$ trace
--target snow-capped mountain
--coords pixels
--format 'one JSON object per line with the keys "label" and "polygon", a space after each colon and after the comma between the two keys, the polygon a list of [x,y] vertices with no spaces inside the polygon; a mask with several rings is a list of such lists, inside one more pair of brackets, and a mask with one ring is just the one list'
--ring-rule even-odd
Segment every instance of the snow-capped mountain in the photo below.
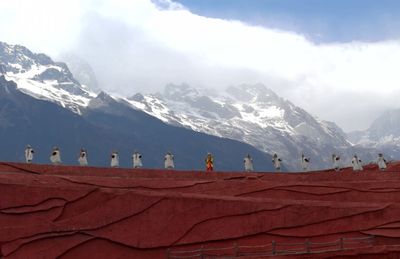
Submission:
{"label": "snow-capped mountain", "polygon": [[25,47],[0,43],[0,133],[0,141],[3,145],[0,149],[0,160],[21,161],[25,144],[29,143],[35,147],[35,162],[48,163],[48,154],[53,146],[57,146],[62,150],[63,156],[62,161],[68,164],[76,164],[78,150],[82,147],[86,147],[91,165],[109,166],[109,152],[116,149],[120,155],[120,164],[124,167],[131,167],[131,156],[133,151],[137,149],[143,154],[145,168],[163,168],[164,156],[167,151],[172,151],[176,158],[176,169],[199,170],[204,169],[204,156],[209,152],[215,155],[215,169],[220,170],[239,171],[243,170],[243,157],[248,153],[253,154],[255,170],[266,171],[273,171],[271,163],[263,158],[268,155],[248,144],[234,140],[213,136],[180,127],[171,126],[136,108],[123,98],[117,98],[101,92],[97,95],[76,80],[64,63],[54,62],[46,55],[33,53]]}
{"label": "snow-capped mountain", "polygon": [[48,100],[54,102],[79,114],[82,107],[86,107],[91,99],[96,96],[92,91],[80,83],[75,79],[65,63],[59,62],[55,62],[49,57],[44,54],[37,54],[33,53],[28,49],[19,45],[10,45],[0,41],[0,71],[5,77],[8,80],[14,81],[19,89],[23,92],[40,99]]}
{"label": "snow-capped mountain", "polygon": [[92,91],[96,93],[98,93],[102,91],[100,90],[96,75],[93,69],[89,63],[87,61],[80,57],[76,55],[72,54],[65,54],[58,58],[60,58],[67,64],[69,69],[74,76],[79,82],[85,86],[86,86]]}
{"label": "snow-capped mountain", "polygon": [[[143,95],[139,93],[129,98],[117,98],[102,92],[97,95],[88,87],[81,84],[72,74],[65,63],[55,62],[49,57],[44,54],[35,54],[23,46],[7,44],[0,42],[0,72],[6,80],[15,82],[18,90],[35,98],[55,103],[83,117],[93,114],[92,110],[115,116],[107,119],[116,120],[116,116],[130,120],[134,119],[136,127],[143,121],[155,123],[155,128],[160,128],[159,121],[155,122],[145,117],[136,118],[138,110],[157,118],[167,124],[215,136],[236,140],[249,144],[269,154],[277,153],[284,160],[284,164],[291,170],[299,170],[300,158],[302,153],[311,158],[312,169],[331,168],[331,157],[332,153],[340,154],[343,159],[343,165],[348,165],[352,154],[357,153],[366,160],[371,160],[375,151],[359,146],[354,147],[351,143],[347,141],[345,133],[333,123],[319,120],[308,113],[304,110],[285,100],[263,85],[244,85],[228,87],[223,93],[205,89],[195,89],[187,85],[167,85],[163,93]],[[94,121],[103,128],[107,127],[108,122],[103,125],[100,121]],[[263,159],[270,164],[270,157],[265,155]],[[243,155],[244,150],[237,150],[237,154]],[[121,128],[125,135],[130,135]],[[178,132],[174,126],[174,132]],[[247,146],[242,147],[248,150]]]}
{"label": "snow-capped mountain", "polygon": [[169,124],[178,125],[197,131],[228,138],[239,140],[252,145],[270,154],[277,153],[283,158],[286,165],[293,170],[299,170],[300,158],[302,153],[310,157],[314,168],[330,168],[332,153],[341,154],[349,160],[354,151],[351,143],[346,140],[346,134],[334,123],[320,120],[312,116],[304,110],[285,100],[269,89],[261,84],[249,85],[231,86],[221,93],[210,90],[197,90],[185,84],[181,85],[171,85],[166,86],[165,91],[161,93],[145,95],[137,94],[128,99],[133,106],[146,112]]}
{"label": "snow-capped mountain", "polygon": [[367,130],[363,131],[356,131],[348,133],[349,140],[355,144],[362,147],[371,147],[376,149],[388,156],[397,158],[400,157],[400,109],[395,109],[393,110],[389,110],[385,112],[379,117],[375,120]]}

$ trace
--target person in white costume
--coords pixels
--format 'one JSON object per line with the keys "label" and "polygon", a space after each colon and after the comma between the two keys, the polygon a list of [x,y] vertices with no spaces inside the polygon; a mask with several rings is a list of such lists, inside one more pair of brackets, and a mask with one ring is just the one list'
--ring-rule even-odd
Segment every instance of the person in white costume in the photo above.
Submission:
{"label": "person in white costume", "polygon": [[340,171],[340,156],[339,156],[335,154],[333,154],[332,157],[332,161],[334,170],[336,171]]}
{"label": "person in white costume", "polygon": [[351,161],[353,169],[353,171],[359,171],[363,170],[361,158],[360,160],[356,154],[355,154],[352,159]]}
{"label": "person in white costume", "polygon": [[174,169],[174,156],[170,151],[165,155],[164,160],[165,169]]}
{"label": "person in white costume", "polygon": [[33,159],[34,152],[33,148],[29,145],[27,145],[25,149],[25,157],[26,163],[31,163]]}
{"label": "person in white costume", "polygon": [[302,153],[301,160],[301,166],[303,171],[308,171],[309,169],[310,158],[305,157],[304,153],[303,155]]}
{"label": "person in white costume", "polygon": [[60,151],[58,147],[54,147],[52,153],[50,157],[50,161],[54,164],[56,165],[61,164],[61,156]]}
{"label": "person in white costume", "polygon": [[79,156],[78,161],[81,166],[86,166],[88,165],[87,154],[86,150],[82,148],[81,148]]}
{"label": "person in white costume", "polygon": [[275,153],[272,158],[273,167],[274,166],[276,171],[279,172],[281,171],[281,165],[282,159],[278,157],[279,156]]}
{"label": "person in white costume", "polygon": [[382,153],[379,153],[378,155],[377,164],[380,170],[383,171],[387,168],[387,163]]}
{"label": "person in white costume", "polygon": [[118,152],[114,151],[111,154],[111,162],[110,166],[115,168],[118,167],[119,167],[119,156]]}
{"label": "person in white costume", "polygon": [[244,165],[245,171],[249,172],[254,171],[253,163],[253,159],[251,158],[250,154],[246,154],[248,155],[244,158]]}
{"label": "person in white costume", "polygon": [[133,168],[139,168],[143,166],[142,163],[142,155],[137,151],[135,151],[132,156]]}

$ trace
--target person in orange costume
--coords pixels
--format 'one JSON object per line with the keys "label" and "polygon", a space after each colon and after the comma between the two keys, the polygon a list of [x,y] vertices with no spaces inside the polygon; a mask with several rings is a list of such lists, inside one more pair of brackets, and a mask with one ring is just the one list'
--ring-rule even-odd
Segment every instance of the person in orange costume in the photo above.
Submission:
{"label": "person in orange costume", "polygon": [[212,153],[208,153],[206,159],[205,158],[206,167],[206,171],[213,171],[214,166],[213,165],[214,160],[212,155],[210,154]]}

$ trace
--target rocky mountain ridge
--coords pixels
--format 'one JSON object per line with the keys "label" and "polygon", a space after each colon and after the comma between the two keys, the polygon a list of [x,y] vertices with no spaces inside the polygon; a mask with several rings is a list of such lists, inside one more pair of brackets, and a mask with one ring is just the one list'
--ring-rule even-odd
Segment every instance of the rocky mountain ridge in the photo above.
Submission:
{"label": "rocky mountain ridge", "polygon": [[[341,155],[343,165],[349,165],[352,156],[355,152],[366,161],[372,161],[378,151],[366,145],[354,145],[347,140],[347,136],[335,123],[320,120],[294,104],[282,98],[270,89],[262,84],[229,86],[225,91],[220,92],[210,89],[197,89],[185,84],[178,85],[168,84],[162,93],[146,94],[138,93],[128,98],[123,98],[112,96],[104,92],[97,93],[97,89],[93,90],[79,82],[70,71],[65,63],[52,61],[52,59],[44,54],[36,54],[22,46],[8,44],[0,42],[0,71],[6,80],[15,82],[18,90],[35,98],[52,102],[81,116],[85,116],[89,110],[97,110],[109,115],[118,116],[129,119],[138,111],[143,112],[156,118],[169,125],[224,138],[236,140],[247,143],[268,154],[277,153],[283,160],[285,166],[292,171],[300,171],[300,155],[304,154],[311,158],[311,169],[320,169],[332,167],[331,158],[332,152]],[[94,82],[93,75],[89,81]],[[267,155],[266,161],[271,160]]]}
{"label": "rocky mountain ridge", "polygon": [[0,78],[0,140],[2,144],[0,151],[0,159],[8,161],[23,161],[23,150],[28,143],[36,149],[34,163],[49,163],[49,154],[53,146],[58,146],[62,153],[62,161],[66,164],[76,164],[78,151],[82,146],[88,150],[89,164],[99,166],[109,166],[111,152],[116,149],[120,154],[120,166],[125,167],[132,167],[131,155],[136,149],[143,154],[145,168],[163,168],[163,159],[166,152],[171,151],[176,155],[176,169],[204,169],[204,158],[208,151],[215,155],[215,169],[220,170],[243,171],[243,157],[248,153],[253,155],[256,170],[265,171],[273,171],[272,166],[266,154],[247,144],[234,140],[213,136],[166,124],[153,116],[135,108],[123,98],[117,98],[101,91],[97,96],[74,79],[67,66],[53,61],[43,54],[35,54],[23,47],[2,43],[0,64],[2,71]]}
{"label": "rocky mountain ridge", "polygon": [[184,127],[200,132],[204,132],[213,135],[235,139],[248,143],[270,154],[277,153],[283,158],[285,164],[292,170],[299,170],[301,153],[311,157],[313,169],[327,168],[332,165],[330,159],[332,153],[340,154],[348,160],[343,163],[347,163],[354,152],[360,152],[365,156],[370,157],[366,151],[353,146],[347,139],[346,135],[335,123],[321,120],[311,115],[304,110],[290,102],[280,97],[270,89],[261,84],[231,86],[221,93],[205,89],[199,90],[193,88],[186,84],[178,85],[171,84],[166,86],[164,92],[145,95],[139,93],[127,99],[135,107],[162,120],[167,123]]}

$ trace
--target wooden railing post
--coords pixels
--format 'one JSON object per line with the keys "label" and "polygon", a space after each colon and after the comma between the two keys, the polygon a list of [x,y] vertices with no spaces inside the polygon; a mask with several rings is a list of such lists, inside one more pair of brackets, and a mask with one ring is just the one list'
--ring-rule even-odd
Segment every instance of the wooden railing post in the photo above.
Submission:
{"label": "wooden railing post", "polygon": [[276,243],[274,239],[272,242],[272,255],[276,255]]}
{"label": "wooden railing post", "polygon": [[305,243],[305,251],[308,253],[310,253],[310,242],[308,238]]}
{"label": "wooden railing post", "polygon": [[204,259],[204,255],[203,252],[204,246],[202,245],[200,249],[200,259]]}
{"label": "wooden railing post", "polygon": [[236,257],[240,256],[239,255],[239,248],[236,242],[234,244],[234,252]]}
{"label": "wooden railing post", "polygon": [[340,244],[339,242],[340,248],[340,250],[344,250],[344,240],[342,236],[340,239]]}

